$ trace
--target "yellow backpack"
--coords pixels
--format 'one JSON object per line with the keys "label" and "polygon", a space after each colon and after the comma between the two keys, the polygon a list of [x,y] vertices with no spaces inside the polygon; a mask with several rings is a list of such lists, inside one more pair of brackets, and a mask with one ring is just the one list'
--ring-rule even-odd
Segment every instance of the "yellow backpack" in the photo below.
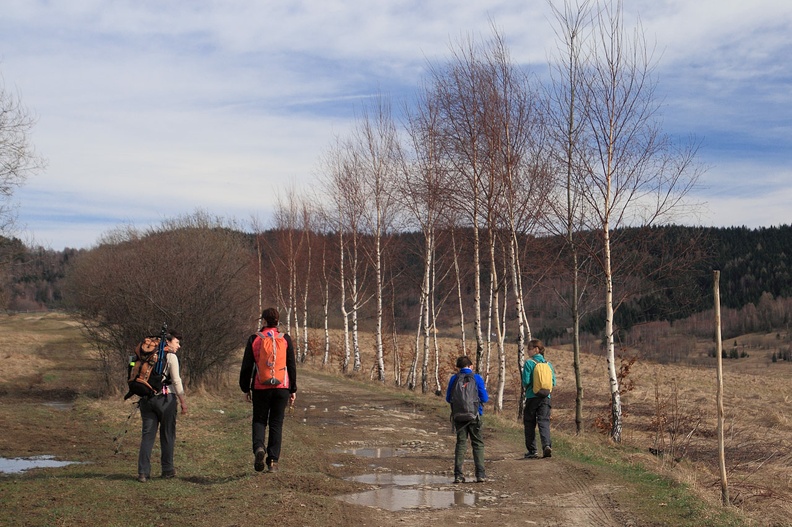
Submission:
{"label": "yellow backpack", "polygon": [[553,375],[551,367],[548,362],[538,362],[530,359],[535,365],[532,372],[532,389],[535,395],[539,397],[545,397],[549,396],[553,388]]}

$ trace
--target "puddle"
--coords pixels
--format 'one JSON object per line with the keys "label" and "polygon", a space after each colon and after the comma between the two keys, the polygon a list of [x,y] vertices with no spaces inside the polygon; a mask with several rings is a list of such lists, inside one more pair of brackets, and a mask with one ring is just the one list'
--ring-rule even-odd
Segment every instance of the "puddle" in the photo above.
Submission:
{"label": "puddle", "polygon": [[443,475],[415,474],[404,475],[388,473],[376,473],[344,478],[345,480],[374,485],[381,485],[381,488],[363,492],[339,496],[338,499],[353,504],[374,507],[391,511],[396,511],[414,509],[441,509],[456,506],[474,506],[478,500],[478,494],[455,490],[437,490],[426,488],[405,488],[403,487],[445,484],[450,484],[449,478]]}
{"label": "puddle", "polygon": [[395,457],[397,451],[391,447],[362,447],[360,448],[354,448],[334,450],[338,453],[350,454],[362,457],[371,458],[380,458]]}
{"label": "puddle", "polygon": [[44,455],[42,456],[34,456],[26,458],[0,458],[0,473],[20,473],[27,470],[37,468],[57,468],[80,462],[66,461],[58,461],[54,459],[54,456]]}
{"label": "puddle", "polygon": [[418,489],[408,489],[396,487],[387,487],[358,493],[339,496],[338,499],[347,503],[372,507],[394,511],[398,511],[410,509],[442,509],[454,506],[475,506],[477,499],[477,495],[461,491],[453,491]]}
{"label": "puddle", "polygon": [[413,475],[402,475],[387,473],[381,473],[377,474],[367,474],[345,478],[346,480],[361,483],[377,485],[404,486],[426,485],[433,484],[450,484],[451,480],[447,476],[423,474]]}

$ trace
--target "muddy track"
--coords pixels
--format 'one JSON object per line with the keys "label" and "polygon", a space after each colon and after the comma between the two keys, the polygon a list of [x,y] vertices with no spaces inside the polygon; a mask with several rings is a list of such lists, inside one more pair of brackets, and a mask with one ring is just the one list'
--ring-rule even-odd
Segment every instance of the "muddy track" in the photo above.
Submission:
{"label": "muddy track", "polygon": [[[360,525],[440,526],[466,524],[500,526],[508,525],[583,526],[603,527],[638,524],[619,508],[618,497],[625,489],[589,468],[566,460],[557,455],[549,459],[524,460],[522,446],[498,437],[485,421],[486,463],[488,482],[453,485],[453,452],[455,439],[444,412],[431,405],[413,405],[386,391],[348,383],[341,378],[320,377],[304,370],[301,374],[299,396],[295,410],[295,423],[322,437],[327,450],[327,471],[336,478],[356,483],[357,491],[338,495],[339,499],[359,509]],[[469,448],[465,468],[470,480],[473,466]]]}

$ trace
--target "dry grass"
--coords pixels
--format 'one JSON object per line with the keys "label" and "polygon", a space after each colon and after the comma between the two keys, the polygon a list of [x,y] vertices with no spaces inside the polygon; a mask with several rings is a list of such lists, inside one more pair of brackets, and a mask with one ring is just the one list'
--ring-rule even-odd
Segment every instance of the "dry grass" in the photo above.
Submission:
{"label": "dry grass", "polygon": [[[792,406],[792,363],[770,362],[771,345],[779,342],[774,334],[750,336],[755,346],[747,359],[724,360],[725,378],[726,451],[731,499],[759,525],[788,525],[792,512]],[[695,366],[675,364],[662,365],[638,359],[629,374],[635,388],[624,396],[625,413],[622,450],[636,463],[653,468],[691,486],[710,503],[718,503],[720,495],[717,460],[715,360],[701,353]],[[54,314],[0,317],[0,357],[2,361],[3,390],[9,397],[22,398],[34,393],[48,397],[90,392],[90,372],[61,371],[59,357],[81,342],[77,326],[66,315]],[[607,415],[609,400],[606,359],[600,355],[583,354],[581,367],[584,390],[584,431],[593,445],[607,444],[602,435],[592,427],[596,417]],[[553,396],[553,430],[572,442],[574,438],[575,379],[570,349],[548,348],[547,357],[556,367],[558,386]],[[121,400],[83,400],[85,409],[107,427],[108,436],[122,432],[128,408]],[[507,360],[507,380],[502,418],[516,422],[519,386],[515,346],[509,344]],[[69,422],[56,423],[37,431],[20,420],[19,429],[6,432],[29,435],[35,443],[35,432],[63,438],[64,455],[77,454],[90,445],[70,444],[67,438],[79,432],[67,429]],[[671,456],[654,456],[648,451],[658,445],[658,407],[675,424],[678,450]],[[441,388],[447,382],[453,358],[459,353],[458,340],[441,338]],[[372,377],[373,347],[370,335],[362,338],[363,370],[350,376],[364,380]],[[410,366],[414,337],[403,335],[399,343],[403,371]],[[330,372],[339,372],[341,362],[339,333],[334,333]],[[211,431],[191,427],[190,434],[198,445],[212,443]],[[200,394],[208,415],[213,411],[211,394]],[[491,393],[497,381],[493,357],[489,380]],[[391,350],[386,358],[389,384],[393,378]],[[308,360],[316,368],[321,367],[321,356],[311,355]],[[69,385],[63,393],[55,394],[50,387],[63,386],[67,377]],[[231,418],[243,421],[239,408],[234,404]],[[316,344],[323,341],[318,331],[311,337]],[[228,385],[233,386],[237,380],[229,372]],[[218,398],[216,408],[230,407]],[[661,444],[668,445],[672,438],[665,436]],[[707,343],[700,343],[700,350],[708,349]],[[429,392],[434,390],[433,374]]]}

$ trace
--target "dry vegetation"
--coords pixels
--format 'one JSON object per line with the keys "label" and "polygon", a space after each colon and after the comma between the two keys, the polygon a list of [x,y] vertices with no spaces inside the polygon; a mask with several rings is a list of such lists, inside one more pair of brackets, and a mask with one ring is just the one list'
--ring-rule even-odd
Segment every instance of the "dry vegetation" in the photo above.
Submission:
{"label": "dry vegetation", "polygon": [[[770,361],[774,346],[785,341],[787,336],[773,334],[738,337],[739,346],[752,342],[748,358],[725,360],[726,453],[731,499],[749,516],[753,525],[788,525],[792,512],[792,478],[790,474],[792,438],[792,415],[790,381],[792,363]],[[635,461],[687,484],[711,503],[718,504],[719,492],[716,457],[715,382],[714,360],[705,356],[711,344],[701,341],[699,361],[710,365],[663,365],[638,359],[632,366],[629,375],[633,388],[624,394],[625,416],[622,450]],[[53,399],[71,399],[79,393],[91,393],[90,371],[60,371],[55,366],[63,354],[72,351],[64,348],[63,327],[74,323],[63,315],[44,315],[44,322],[51,319],[52,331],[19,332],[19,320],[3,319],[0,328],[3,389],[0,394],[8,401],[34,397]],[[585,394],[584,411],[587,439],[594,449],[607,449],[607,437],[594,427],[597,417],[607,415],[607,379],[605,358],[587,352],[581,357]],[[574,437],[574,382],[571,350],[550,347],[546,355],[556,368],[559,385],[553,397],[553,430],[561,444],[582,441]],[[503,419],[513,421],[516,428],[518,378],[514,357],[509,355],[509,374]],[[79,431],[63,429],[64,423],[39,429],[20,421],[6,433],[35,438],[37,433],[69,436]],[[125,417],[121,401],[95,400],[88,405],[95,412],[113,412],[115,419],[111,432],[118,432]],[[441,383],[447,382],[452,360],[458,354],[458,342],[442,338]],[[364,339],[363,371],[354,375],[362,380],[373,377],[373,351]],[[70,443],[65,450],[66,455],[78,458],[89,453],[92,446]],[[403,368],[409,366],[411,338],[403,336],[400,341]],[[35,371],[46,371],[45,375],[69,379],[69,385],[58,379],[37,379]],[[32,389],[34,385],[62,385],[61,391]],[[328,370],[337,372],[340,361],[336,350]],[[387,360],[389,379],[393,378],[393,358],[389,349]],[[308,357],[314,368],[320,368],[321,357]],[[728,340],[723,349],[731,349],[734,341]],[[234,384],[233,374],[229,374],[227,382]],[[212,400],[212,394],[203,394],[205,400]],[[36,351],[31,359],[31,345]]]}

